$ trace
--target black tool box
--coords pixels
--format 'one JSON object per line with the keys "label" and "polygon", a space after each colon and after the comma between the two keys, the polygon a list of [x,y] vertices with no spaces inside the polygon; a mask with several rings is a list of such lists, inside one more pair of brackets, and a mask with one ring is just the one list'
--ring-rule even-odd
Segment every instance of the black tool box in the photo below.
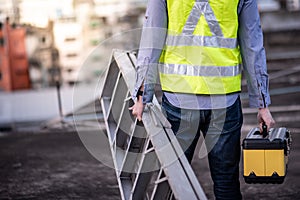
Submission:
{"label": "black tool box", "polygon": [[260,133],[259,128],[255,128],[251,130],[243,141],[243,166],[244,170],[243,175],[246,183],[283,183],[286,173],[288,160],[288,156],[290,151],[291,141],[291,135],[289,131],[285,128],[281,127],[282,128],[271,128],[268,134],[265,129],[263,134]]}

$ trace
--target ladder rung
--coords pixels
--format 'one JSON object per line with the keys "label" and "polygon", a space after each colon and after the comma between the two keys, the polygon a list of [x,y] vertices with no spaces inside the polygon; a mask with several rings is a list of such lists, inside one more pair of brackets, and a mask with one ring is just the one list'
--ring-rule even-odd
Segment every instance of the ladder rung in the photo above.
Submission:
{"label": "ladder rung", "polygon": [[146,150],[145,151],[144,153],[146,154],[154,151],[155,150],[154,147],[152,147]]}
{"label": "ladder rung", "polygon": [[158,184],[169,180],[168,179],[167,177],[162,177],[164,178],[158,179],[159,180],[155,181],[155,184]]}

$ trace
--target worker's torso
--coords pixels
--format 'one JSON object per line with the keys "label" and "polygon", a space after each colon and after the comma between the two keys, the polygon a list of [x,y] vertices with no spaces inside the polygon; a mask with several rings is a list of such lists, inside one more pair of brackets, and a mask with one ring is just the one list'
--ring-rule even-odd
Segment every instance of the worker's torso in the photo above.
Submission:
{"label": "worker's torso", "polygon": [[195,94],[226,94],[240,91],[241,83],[241,59],[240,52],[237,41],[238,23],[238,15],[237,11],[239,0],[167,0],[168,14],[168,35],[166,41],[165,47],[162,53],[159,66],[162,89],[169,92]]}

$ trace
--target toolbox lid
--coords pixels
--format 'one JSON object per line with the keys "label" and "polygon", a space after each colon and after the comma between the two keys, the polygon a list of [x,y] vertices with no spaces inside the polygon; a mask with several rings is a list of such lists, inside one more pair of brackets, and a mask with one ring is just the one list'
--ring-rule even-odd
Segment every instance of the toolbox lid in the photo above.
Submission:
{"label": "toolbox lid", "polygon": [[283,127],[279,127],[281,128],[271,128],[267,136],[264,138],[262,134],[260,133],[259,128],[255,128],[251,130],[243,141],[243,148],[246,149],[285,149],[287,145],[286,139],[290,136],[287,135],[287,129]]}

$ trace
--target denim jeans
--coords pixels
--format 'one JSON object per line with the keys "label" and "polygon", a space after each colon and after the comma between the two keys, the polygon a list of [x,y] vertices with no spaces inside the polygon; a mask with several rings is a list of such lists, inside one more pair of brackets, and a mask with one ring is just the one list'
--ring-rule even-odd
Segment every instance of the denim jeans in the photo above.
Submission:
{"label": "denim jeans", "polygon": [[176,136],[189,162],[191,162],[193,157],[196,145],[200,136],[200,131],[203,134],[207,151],[211,175],[214,185],[214,192],[216,199],[228,199],[237,200],[242,198],[240,190],[239,176],[240,146],[241,127],[243,122],[243,119],[240,99],[238,98],[234,104],[224,109],[198,110],[181,109],[170,104],[165,96],[163,96],[162,103],[162,109],[168,120],[172,124],[172,129]]}

